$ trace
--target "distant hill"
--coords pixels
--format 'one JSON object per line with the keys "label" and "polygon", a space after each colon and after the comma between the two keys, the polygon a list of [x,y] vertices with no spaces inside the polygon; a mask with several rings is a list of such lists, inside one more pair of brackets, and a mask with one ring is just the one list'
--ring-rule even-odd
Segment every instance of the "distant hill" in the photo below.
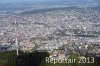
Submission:
{"label": "distant hill", "polygon": [[12,5],[13,6],[14,5],[18,5],[16,6],[21,5],[25,5],[23,6],[27,5],[31,6],[35,4],[38,5],[36,4],[40,4],[53,5],[99,5],[100,4],[100,0],[19,0],[15,1],[17,0],[13,1],[15,0],[9,0],[11,1],[7,0],[2,1],[4,0],[0,0],[0,6],[5,3],[6,4],[11,3],[7,6]]}

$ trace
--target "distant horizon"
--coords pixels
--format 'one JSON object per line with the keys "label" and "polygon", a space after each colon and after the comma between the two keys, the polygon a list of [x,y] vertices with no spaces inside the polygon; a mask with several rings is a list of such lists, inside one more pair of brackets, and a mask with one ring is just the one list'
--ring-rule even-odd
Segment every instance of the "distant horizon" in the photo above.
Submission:
{"label": "distant horizon", "polygon": [[52,1],[57,1],[55,2],[59,1],[70,2],[74,3],[72,2],[91,2],[89,3],[93,2],[91,3],[96,2],[96,3],[100,2],[100,0],[0,0],[0,3],[8,3],[21,2],[25,2],[23,1],[31,2],[29,1],[34,2],[39,2]]}
{"label": "distant horizon", "polygon": [[22,2],[29,1],[27,2],[34,1],[32,2],[37,1],[48,1],[46,0],[0,0],[0,3],[13,3],[18,2]]}
{"label": "distant horizon", "polygon": [[[71,5],[78,6],[76,5],[80,6],[82,5],[82,6],[86,5],[90,5],[91,7],[91,5],[95,6],[96,4],[96,6],[100,5],[100,0],[0,0],[0,4],[2,5],[3,4],[7,4],[14,5],[15,3],[18,4],[25,5],[29,4],[28,5],[33,3],[37,4],[41,4],[39,3],[44,4],[49,5],[47,4],[52,5],[59,5],[57,4],[61,5],[65,5],[66,6],[68,5],[71,6],[69,5],[73,6]],[[25,3],[26,4],[24,4],[24,3]]]}

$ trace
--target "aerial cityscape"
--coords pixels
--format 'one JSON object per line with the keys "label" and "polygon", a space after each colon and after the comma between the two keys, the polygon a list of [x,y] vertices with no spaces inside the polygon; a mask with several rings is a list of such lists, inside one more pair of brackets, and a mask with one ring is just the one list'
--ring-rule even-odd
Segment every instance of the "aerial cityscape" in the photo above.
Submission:
{"label": "aerial cityscape", "polygon": [[54,0],[39,0],[41,1],[37,0],[38,1],[33,0],[27,1],[28,0],[22,1],[12,1],[14,0],[9,1],[5,0],[6,1],[1,1],[0,8],[0,66],[99,66],[100,64],[100,4],[99,6],[100,2],[99,0],[88,0],[90,1],[82,0],[70,0],[72,1],[68,0],[58,0],[52,1]]}

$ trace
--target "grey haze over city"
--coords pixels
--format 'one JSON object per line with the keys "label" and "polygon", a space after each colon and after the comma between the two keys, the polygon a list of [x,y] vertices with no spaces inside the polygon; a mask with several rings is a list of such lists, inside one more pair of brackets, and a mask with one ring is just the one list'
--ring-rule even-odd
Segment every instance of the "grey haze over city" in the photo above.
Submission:
{"label": "grey haze over city", "polygon": [[91,7],[100,6],[100,0],[0,0],[0,11],[3,10],[12,10],[13,9],[14,10],[19,9],[23,9],[24,6],[24,10],[25,9],[29,8],[28,9],[30,8],[31,10],[31,6],[33,9],[33,7],[38,8],[42,7],[40,8],[51,7],[59,7],[66,6],[64,7],[69,6],[73,6],[86,7]]}
{"label": "grey haze over city", "polygon": [[100,2],[100,0],[0,0],[0,3],[14,3],[25,2],[29,2],[32,3],[30,2],[36,3],[40,3],[40,2],[44,3],[42,2],[49,3],[47,2],[52,3],[58,4],[56,3],[63,4],[75,4],[76,5],[81,4],[85,4],[83,5],[88,4],[92,4],[90,5],[95,4],[99,4]]}

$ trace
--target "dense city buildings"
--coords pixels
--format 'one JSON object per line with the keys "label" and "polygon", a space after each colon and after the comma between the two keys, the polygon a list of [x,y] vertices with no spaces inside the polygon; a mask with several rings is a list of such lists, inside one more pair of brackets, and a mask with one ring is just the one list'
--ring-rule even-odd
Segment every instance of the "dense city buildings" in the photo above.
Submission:
{"label": "dense city buildings", "polygon": [[[78,7],[74,8],[70,7],[64,7],[60,8],[56,8],[40,9],[39,9],[27,11],[23,11],[22,13],[7,15],[9,14],[1,14],[0,17],[0,44],[2,47],[5,46],[8,48],[2,48],[1,50],[2,52],[2,49],[6,51],[7,50],[11,50],[15,49],[15,35],[17,32],[18,44],[19,42],[19,47],[21,47],[21,49],[19,48],[21,50],[25,49],[26,51],[31,50],[29,51],[33,51],[33,49],[36,45],[39,47],[35,49],[38,50],[49,50],[60,49],[58,48],[64,45],[71,46],[74,50],[75,48],[76,47],[71,45],[74,45],[79,46],[79,45],[83,46],[86,45],[87,47],[94,44],[99,44],[100,42],[100,28],[99,24],[100,24],[99,20],[100,20],[99,16],[100,16],[98,7],[95,9],[91,7],[89,8],[82,8]],[[15,31],[15,25],[17,29],[16,33]],[[15,23],[16,20],[16,25]]]}
{"label": "dense city buildings", "polygon": [[19,10],[11,11],[8,15],[8,11],[0,11],[0,52],[11,51],[16,49],[25,53],[30,52],[28,53],[36,51],[43,52],[45,51],[49,53],[50,54],[49,58],[58,59],[65,59],[69,58],[75,54],[78,56],[82,58],[90,57],[94,57],[94,59],[98,57],[100,58],[100,7],[68,7],[62,6],[64,7],[50,7],[30,9],[23,10]]}

